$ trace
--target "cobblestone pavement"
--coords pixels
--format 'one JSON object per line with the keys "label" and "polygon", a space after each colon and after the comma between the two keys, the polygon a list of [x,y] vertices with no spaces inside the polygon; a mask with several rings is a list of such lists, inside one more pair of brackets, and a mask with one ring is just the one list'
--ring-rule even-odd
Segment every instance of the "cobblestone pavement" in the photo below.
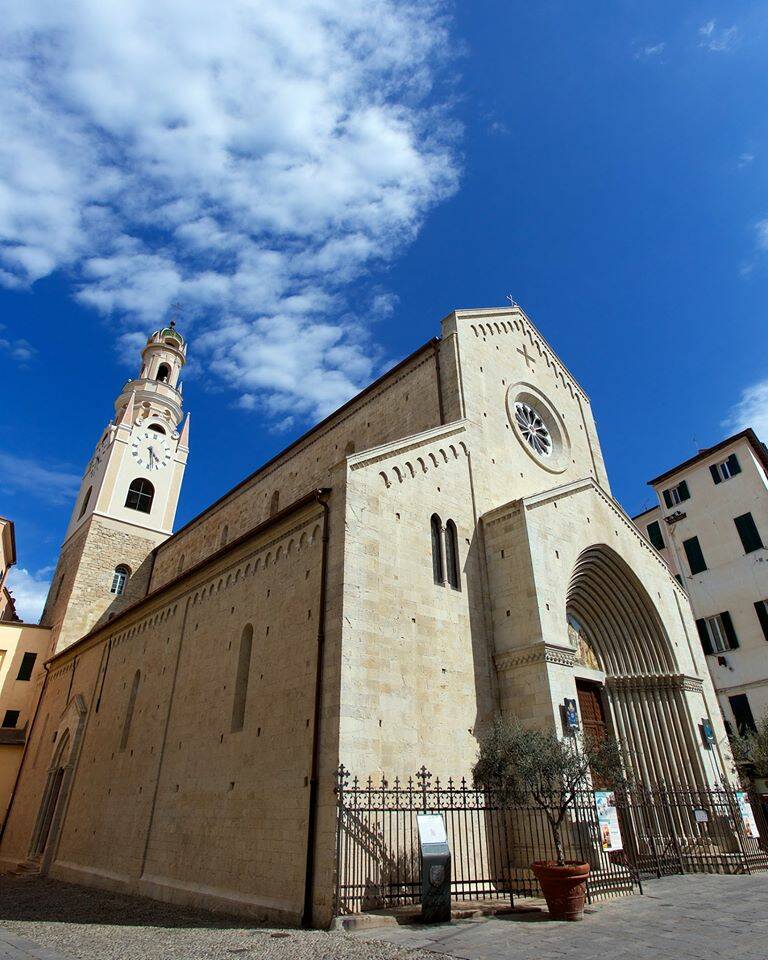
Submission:
{"label": "cobblestone pavement", "polygon": [[594,905],[582,923],[558,923],[548,920],[545,914],[513,915],[428,928],[415,926],[363,931],[353,934],[356,939],[381,938],[398,945],[425,950],[463,960],[663,960],[668,957],[683,960],[766,960],[768,956],[768,872],[745,876],[678,876],[645,882],[644,894]]}
{"label": "cobblestone pavement", "polygon": [[19,878],[0,875],[0,960],[233,960],[238,957],[257,960],[435,960],[434,954],[392,944],[352,939],[348,934],[249,926],[243,919],[208,914],[140,898],[129,897],[38,878]]}
{"label": "cobblestone pavement", "polygon": [[645,960],[673,957],[682,960],[768,960],[768,873],[749,876],[686,876],[647,882],[644,895],[596,904],[582,923],[565,924],[549,921],[544,914],[521,914],[428,927],[411,926],[371,929],[351,934],[249,927],[242,920],[205,914],[142,899],[101,892],[41,879],[0,878],[0,960],[230,960],[238,956],[262,960],[436,960],[440,957],[467,960]]}

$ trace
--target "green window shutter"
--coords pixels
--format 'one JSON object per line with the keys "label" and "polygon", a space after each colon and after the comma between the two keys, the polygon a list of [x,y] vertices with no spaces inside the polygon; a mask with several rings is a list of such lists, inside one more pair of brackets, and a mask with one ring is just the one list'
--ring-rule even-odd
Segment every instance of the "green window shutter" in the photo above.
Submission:
{"label": "green window shutter", "polygon": [[713,464],[709,467],[714,483],[717,484],[721,483],[722,479],[717,465]]}
{"label": "green window shutter", "polygon": [[663,498],[666,506],[671,509],[673,506],[673,502],[671,496],[670,490],[668,489],[663,491]]}
{"label": "green window shutter", "polygon": [[657,550],[661,550],[665,548],[665,544],[659,523],[655,521],[647,525],[648,536],[651,543]]}
{"label": "green window shutter", "polygon": [[728,611],[724,611],[720,615],[724,630],[731,649],[736,649],[740,646],[734,629],[731,616]]}
{"label": "green window shutter", "polygon": [[678,484],[678,490],[681,502],[690,498],[689,489],[686,481],[684,480]]}
{"label": "green window shutter", "polygon": [[696,619],[696,624],[704,653],[708,655],[714,653],[704,618]]}
{"label": "green window shutter", "polygon": [[697,537],[693,537],[683,541],[683,545],[692,575],[695,575],[708,569]]}
{"label": "green window shutter", "polygon": [[763,547],[763,543],[751,513],[747,513],[733,519],[746,554],[754,551]]}
{"label": "green window shutter", "polygon": [[761,600],[754,603],[757,616],[766,640],[768,641],[768,605],[765,600]]}
{"label": "green window shutter", "polygon": [[741,468],[737,457],[735,453],[730,455],[727,462],[730,474],[733,476],[741,472]]}

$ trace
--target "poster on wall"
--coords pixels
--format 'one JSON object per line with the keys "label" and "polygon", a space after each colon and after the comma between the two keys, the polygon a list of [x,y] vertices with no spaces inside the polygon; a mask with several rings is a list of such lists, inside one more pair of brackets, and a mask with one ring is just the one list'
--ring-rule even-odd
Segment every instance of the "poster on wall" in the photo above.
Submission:
{"label": "poster on wall", "polygon": [[745,835],[751,838],[759,838],[759,833],[753,811],[746,792],[737,792],[736,794],[742,825]]}
{"label": "poster on wall", "polygon": [[595,791],[594,795],[602,850],[607,852],[621,850],[623,849],[623,845],[615,799],[614,791]]}

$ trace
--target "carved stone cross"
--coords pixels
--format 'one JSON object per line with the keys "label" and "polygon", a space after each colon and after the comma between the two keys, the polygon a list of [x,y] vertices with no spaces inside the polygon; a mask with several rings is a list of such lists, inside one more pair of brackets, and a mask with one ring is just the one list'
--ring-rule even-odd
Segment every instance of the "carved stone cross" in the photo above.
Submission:
{"label": "carved stone cross", "polygon": [[526,365],[530,370],[535,363],[534,358],[528,353],[526,344],[524,344],[522,349],[518,348],[517,352],[525,359]]}

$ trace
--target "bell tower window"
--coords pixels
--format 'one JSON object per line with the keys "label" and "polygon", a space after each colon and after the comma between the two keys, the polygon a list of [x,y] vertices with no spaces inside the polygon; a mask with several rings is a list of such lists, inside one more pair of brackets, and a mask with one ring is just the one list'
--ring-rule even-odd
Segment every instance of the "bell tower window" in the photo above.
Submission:
{"label": "bell tower window", "polygon": [[171,373],[171,369],[169,365],[165,363],[161,363],[158,369],[156,378],[158,382],[169,382]]}
{"label": "bell tower window", "polygon": [[156,433],[164,435],[166,434],[165,428],[159,424],[150,424],[147,429]]}
{"label": "bell tower window", "polygon": [[82,519],[88,507],[92,491],[92,487],[89,487],[84,497],[78,519]]}
{"label": "bell tower window", "polygon": [[130,572],[128,565],[120,564],[114,570],[110,592],[117,596],[123,596]]}
{"label": "bell tower window", "polygon": [[148,514],[150,514],[155,491],[153,484],[148,480],[144,478],[138,478],[131,482],[125,502],[125,508]]}

